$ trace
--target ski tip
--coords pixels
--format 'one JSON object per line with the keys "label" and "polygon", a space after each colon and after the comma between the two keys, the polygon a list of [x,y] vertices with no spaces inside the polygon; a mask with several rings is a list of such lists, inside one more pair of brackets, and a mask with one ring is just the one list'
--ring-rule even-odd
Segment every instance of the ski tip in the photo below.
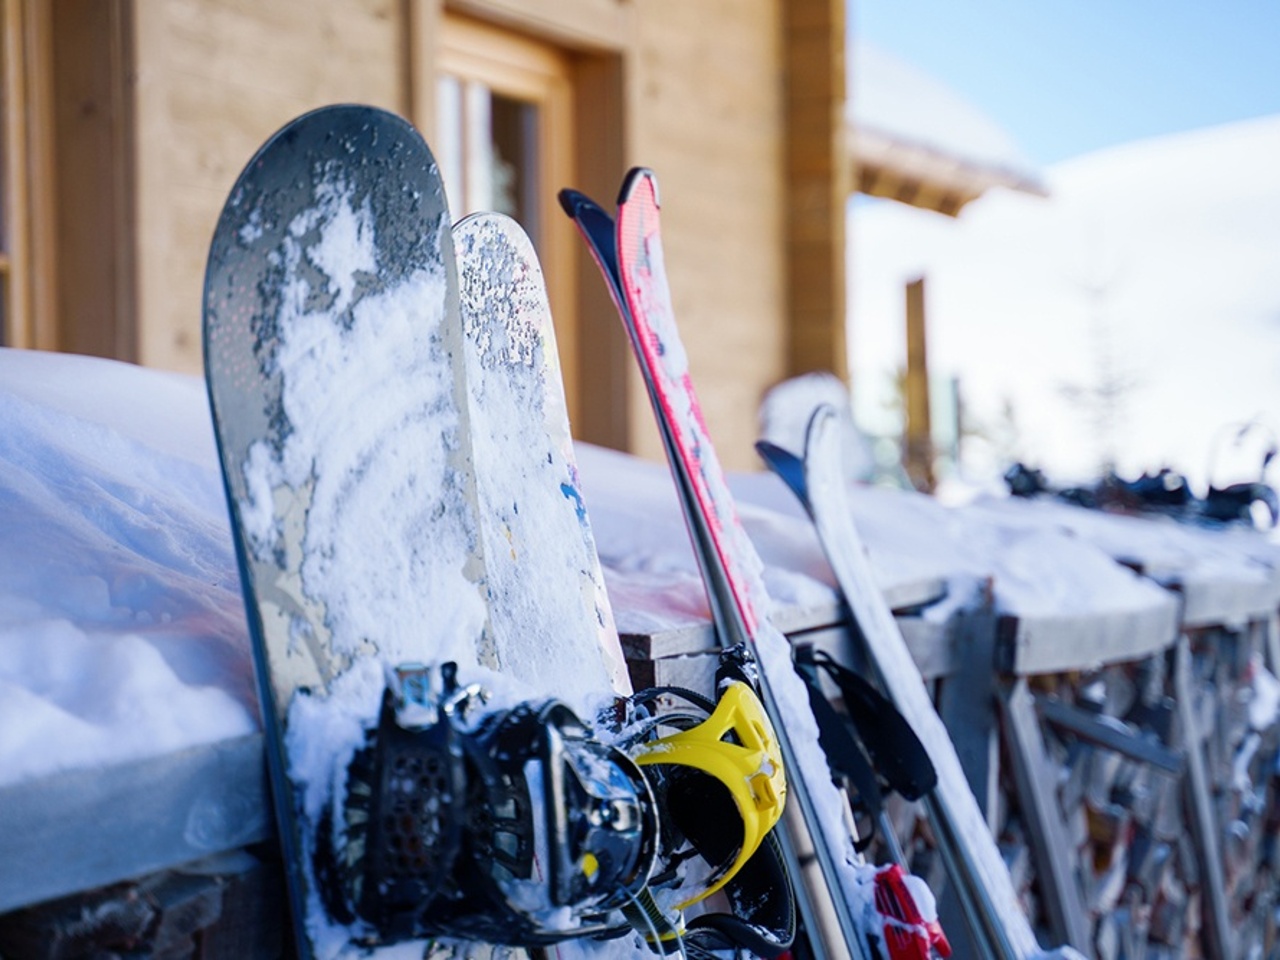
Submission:
{"label": "ski tip", "polygon": [[578,219],[579,211],[585,208],[596,205],[592,200],[577,190],[569,188],[563,188],[558,192],[557,197],[559,203],[564,212],[572,219]]}
{"label": "ski tip", "polygon": [[757,452],[767,464],[782,463],[789,463],[799,460],[798,455],[769,440],[759,440],[754,445]]}
{"label": "ski tip", "polygon": [[808,512],[810,506],[802,459],[795,454],[770,441],[760,440],[755,445],[756,451],[772,472],[782,480]]}
{"label": "ski tip", "polygon": [[643,183],[648,183],[652,194],[655,208],[661,209],[661,205],[656,176],[651,169],[644,167],[634,167],[627,173],[619,192],[618,205],[622,206],[637,190]]}

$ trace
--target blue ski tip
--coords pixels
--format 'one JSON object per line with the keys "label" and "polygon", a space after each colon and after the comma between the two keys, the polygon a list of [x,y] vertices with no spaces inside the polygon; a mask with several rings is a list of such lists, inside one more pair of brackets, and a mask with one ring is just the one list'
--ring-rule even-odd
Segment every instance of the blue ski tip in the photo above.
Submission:
{"label": "blue ski tip", "polygon": [[578,191],[570,188],[563,188],[557,193],[557,198],[564,212],[572,219],[577,219],[581,210],[592,208],[598,208],[598,204],[585,195]]}
{"label": "blue ski tip", "polygon": [[755,444],[756,451],[773,473],[781,479],[798,499],[807,512],[812,512],[805,479],[803,460],[796,455],[769,441],[761,440]]}

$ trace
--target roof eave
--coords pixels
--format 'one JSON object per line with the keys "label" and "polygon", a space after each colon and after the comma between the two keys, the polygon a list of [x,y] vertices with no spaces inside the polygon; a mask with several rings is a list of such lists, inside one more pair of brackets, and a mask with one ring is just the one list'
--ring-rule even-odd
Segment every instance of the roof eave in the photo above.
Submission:
{"label": "roof eave", "polygon": [[1026,171],[965,157],[862,124],[845,127],[853,165],[853,184],[857,192],[891,199],[952,216],[957,216],[963,207],[996,186],[1037,196],[1048,196],[1047,189],[1038,177]]}

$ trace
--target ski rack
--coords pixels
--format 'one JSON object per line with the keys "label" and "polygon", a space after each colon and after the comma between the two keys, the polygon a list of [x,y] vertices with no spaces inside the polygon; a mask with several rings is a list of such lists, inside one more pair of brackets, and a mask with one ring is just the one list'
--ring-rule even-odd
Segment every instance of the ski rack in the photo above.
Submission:
{"label": "ski rack", "polygon": [[[800,808],[800,818],[795,817],[789,804],[777,830],[788,873],[795,879],[795,895],[816,960],[876,960],[854,915],[849,896],[843,896],[845,885],[833,850],[844,839],[822,836],[822,823],[807,785],[802,778],[788,776],[788,789]],[[723,649],[741,642],[758,662],[757,646],[736,602],[730,578],[705,515],[699,508],[694,484],[666,418],[653,376],[645,376],[646,387],[704,583],[718,640]],[[622,285],[612,216],[577,191],[565,190],[559,195],[562,207],[578,227],[604,277],[638,362],[647,367],[637,328]],[[777,703],[761,668],[760,698],[777,735],[784,765],[792,772],[800,769]],[[625,198],[635,178],[650,174],[641,167],[630,172],[619,195]],[[812,878],[803,861],[807,859],[817,862],[821,878]],[[586,223],[581,215],[585,212],[600,222]],[[842,941],[847,950],[838,950]]]}

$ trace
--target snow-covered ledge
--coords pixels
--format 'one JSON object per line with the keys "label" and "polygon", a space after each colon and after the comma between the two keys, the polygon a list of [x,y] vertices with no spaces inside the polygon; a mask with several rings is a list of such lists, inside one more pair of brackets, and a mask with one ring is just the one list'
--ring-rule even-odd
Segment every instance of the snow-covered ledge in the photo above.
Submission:
{"label": "snow-covered ledge", "polygon": [[[0,912],[216,853],[270,836],[251,655],[202,381],[98,359],[0,349],[0,807],[6,823],[0,841]],[[862,487],[854,489],[853,508],[890,606],[913,611],[911,635],[924,644],[946,644],[946,619],[978,583],[992,591],[998,612],[1018,626],[1012,668],[1021,673],[1080,668],[1146,656],[1167,648],[1177,636],[1180,597],[1192,622],[1231,625],[1274,616],[1280,592],[1280,551],[1262,537],[1208,534],[1164,524],[1096,516],[1047,504],[994,503],[954,510],[910,493]],[[583,481],[620,629],[632,645],[653,653],[707,650],[712,643],[705,602],[665,466],[591,447],[579,450]],[[746,526],[766,562],[776,621],[788,632],[838,624],[844,612],[813,531],[782,485],[764,473],[731,478]]]}
{"label": "snow-covered ledge", "polygon": [[[0,689],[0,805],[7,829],[0,834],[0,861],[12,867],[0,876],[0,913],[253,843],[271,836],[252,661],[203,381],[96,358],[0,349]],[[635,642],[653,645],[683,635],[705,650],[712,638],[700,585],[664,467],[588,447],[581,454],[619,623]],[[791,630],[837,622],[843,612],[806,523],[747,507],[748,524],[774,563],[767,575],[779,623]],[[901,578],[887,588],[906,603],[920,603],[941,591],[937,577],[915,584]],[[671,502],[636,525],[626,510],[665,499]]]}

